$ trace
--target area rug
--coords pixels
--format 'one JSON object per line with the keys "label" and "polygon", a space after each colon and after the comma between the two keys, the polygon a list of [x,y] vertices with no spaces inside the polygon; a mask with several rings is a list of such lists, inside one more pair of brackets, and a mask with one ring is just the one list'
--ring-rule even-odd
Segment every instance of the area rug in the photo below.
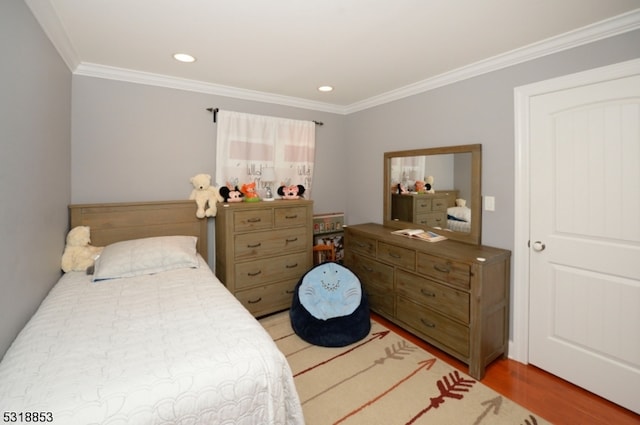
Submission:
{"label": "area rug", "polygon": [[467,425],[507,425],[540,425],[549,423],[441,360],[375,321],[369,335],[359,342],[340,348],[328,348],[311,345],[297,336],[292,329],[287,311],[261,319],[261,323],[285,355],[291,367],[307,425],[343,424],[384,425],[420,424]]}

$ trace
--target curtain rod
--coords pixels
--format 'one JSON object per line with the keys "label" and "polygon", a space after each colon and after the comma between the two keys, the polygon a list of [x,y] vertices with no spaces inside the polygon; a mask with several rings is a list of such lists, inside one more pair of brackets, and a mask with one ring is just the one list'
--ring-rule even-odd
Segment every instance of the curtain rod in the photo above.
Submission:
{"label": "curtain rod", "polygon": [[[219,108],[207,108],[206,110],[213,113],[213,122],[216,123],[217,123],[217,113],[219,112]],[[319,126],[325,125],[324,124],[324,123],[319,121],[313,120],[312,121],[313,123]]]}

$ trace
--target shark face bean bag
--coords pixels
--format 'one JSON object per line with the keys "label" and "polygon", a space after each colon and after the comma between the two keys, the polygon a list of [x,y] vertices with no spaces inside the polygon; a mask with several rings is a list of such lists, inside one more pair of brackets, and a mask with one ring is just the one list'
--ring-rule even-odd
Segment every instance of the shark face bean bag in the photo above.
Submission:
{"label": "shark face bean bag", "polygon": [[358,341],[368,335],[371,325],[368,301],[357,276],[349,269],[336,262],[326,262],[316,266],[307,272],[300,280],[296,286],[290,311],[290,316],[292,327],[298,336],[304,340],[315,345],[330,347],[338,347],[345,346]]}

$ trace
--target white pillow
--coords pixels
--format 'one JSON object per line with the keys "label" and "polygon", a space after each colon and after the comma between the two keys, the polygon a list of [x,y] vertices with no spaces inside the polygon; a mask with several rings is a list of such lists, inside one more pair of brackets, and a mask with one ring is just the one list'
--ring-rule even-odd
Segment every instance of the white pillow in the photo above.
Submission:
{"label": "white pillow", "polygon": [[459,207],[449,207],[447,210],[447,214],[452,216],[460,220],[467,221],[465,222],[470,222],[471,218],[471,209],[465,206],[461,206]]}
{"label": "white pillow", "polygon": [[195,268],[199,266],[196,248],[197,236],[162,236],[118,242],[105,247],[95,263],[93,281],[136,276],[183,268]]}

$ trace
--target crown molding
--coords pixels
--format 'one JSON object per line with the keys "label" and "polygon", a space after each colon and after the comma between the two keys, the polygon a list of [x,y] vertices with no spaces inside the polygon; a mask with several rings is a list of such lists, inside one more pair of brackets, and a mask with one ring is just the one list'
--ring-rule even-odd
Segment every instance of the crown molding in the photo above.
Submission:
{"label": "crown molding", "polygon": [[139,71],[90,63],[82,63],[74,70],[74,75],[80,75],[128,82],[196,92],[246,100],[276,104],[331,113],[344,114],[344,107],[332,104],[307,100],[302,98],[292,97],[216,84]]}
{"label": "crown molding", "polygon": [[474,77],[573,48],[635,30],[640,28],[640,8],[636,10],[569,32],[502,54],[417,82],[350,105],[345,108],[345,114],[349,114],[401,99]]}
{"label": "crown molding", "polygon": [[346,115],[411,96],[474,77],[583,45],[632,31],[640,28],[640,8],[627,13],[502,54],[421,81],[345,106],[262,92],[151,73],[90,63],[81,62],[54,8],[49,2],[37,0],[24,0],[58,51],[69,68],[74,74],[191,91],[253,101],[276,104],[339,114]]}
{"label": "crown molding", "polygon": [[40,25],[47,36],[54,46],[69,69],[73,72],[81,62],[76,50],[68,36],[66,30],[60,20],[57,12],[51,2],[38,0],[25,0],[25,2]]}

